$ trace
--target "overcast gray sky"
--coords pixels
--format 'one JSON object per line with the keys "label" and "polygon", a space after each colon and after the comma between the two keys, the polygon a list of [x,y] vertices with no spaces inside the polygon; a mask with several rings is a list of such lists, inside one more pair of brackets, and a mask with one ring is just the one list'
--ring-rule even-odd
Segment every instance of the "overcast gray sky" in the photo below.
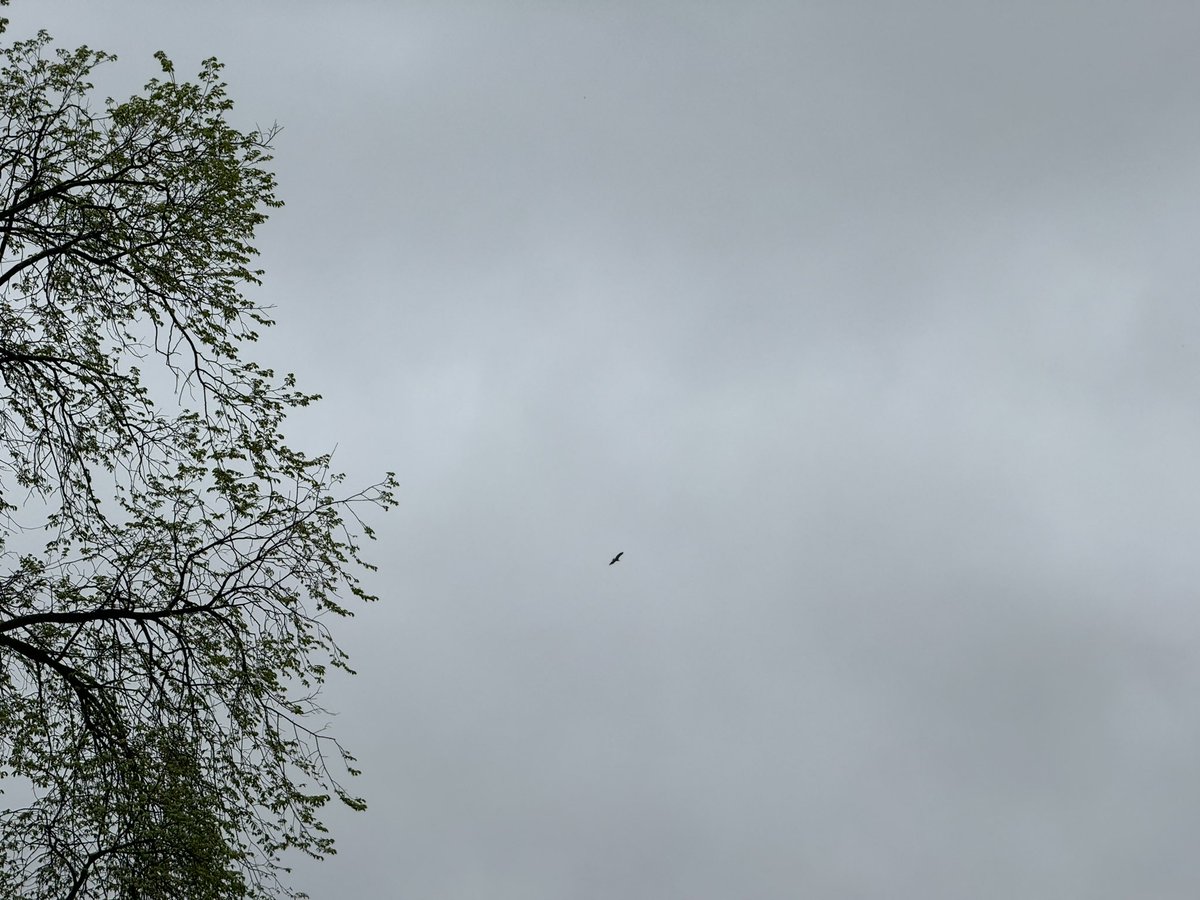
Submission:
{"label": "overcast gray sky", "polygon": [[313,896],[443,900],[1011,900],[1194,900],[1200,888],[1200,347],[1200,52],[1200,5],[1193,2],[529,2],[106,2],[14,0],[13,33],[46,27],[66,45],[85,43],[121,56],[104,77],[126,92],[154,74],[160,47],[187,73],[209,54],[223,59],[239,122],[281,123],[276,163],[285,202],[262,232],[263,290],[280,322],[262,352],[328,399],[292,429],[311,449],[331,448],[357,483],[396,469],[402,507],[379,523],[380,602],[340,629],[360,676],[330,686],[337,731],[360,758],[369,812],[333,816],[340,855],[296,871]]}

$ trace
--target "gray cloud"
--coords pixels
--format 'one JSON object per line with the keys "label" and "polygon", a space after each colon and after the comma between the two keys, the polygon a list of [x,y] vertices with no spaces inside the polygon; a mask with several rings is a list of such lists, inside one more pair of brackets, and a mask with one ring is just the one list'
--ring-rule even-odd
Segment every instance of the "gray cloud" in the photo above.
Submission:
{"label": "gray cloud", "polygon": [[356,478],[396,468],[404,485],[402,509],[380,528],[381,602],[343,629],[360,677],[331,685],[338,730],[361,757],[369,812],[334,816],[342,852],[327,864],[297,867],[314,896],[589,898],[1193,898],[1200,876],[1189,841],[1200,825],[1194,536],[1200,525],[1197,280],[1196,9],[1186,3],[1061,3],[611,4],[552,9],[534,3],[159,5],[18,4],[14,27],[45,25],[65,41],[115,49],[140,77],[158,46],[183,61],[222,56],[241,116],[283,123],[278,159],[285,200],[261,242],[280,325],[263,350],[329,399],[295,425],[299,436],[337,451]]}

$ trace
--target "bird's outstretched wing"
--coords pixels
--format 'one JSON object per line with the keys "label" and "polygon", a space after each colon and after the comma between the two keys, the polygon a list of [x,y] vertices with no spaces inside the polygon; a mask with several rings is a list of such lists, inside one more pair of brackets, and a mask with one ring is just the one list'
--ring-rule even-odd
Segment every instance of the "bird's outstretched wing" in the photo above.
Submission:
{"label": "bird's outstretched wing", "polygon": [[610,566],[620,560],[623,554],[623,551],[621,551],[611,560],[609,564]]}

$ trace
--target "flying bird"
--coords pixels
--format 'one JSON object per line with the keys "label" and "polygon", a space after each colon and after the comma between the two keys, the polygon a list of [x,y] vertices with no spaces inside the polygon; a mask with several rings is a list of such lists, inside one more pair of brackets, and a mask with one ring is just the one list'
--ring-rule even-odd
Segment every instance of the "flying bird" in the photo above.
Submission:
{"label": "flying bird", "polygon": [[609,565],[614,564],[620,560],[623,554],[623,550],[622,552],[617,553],[615,557],[610,561]]}

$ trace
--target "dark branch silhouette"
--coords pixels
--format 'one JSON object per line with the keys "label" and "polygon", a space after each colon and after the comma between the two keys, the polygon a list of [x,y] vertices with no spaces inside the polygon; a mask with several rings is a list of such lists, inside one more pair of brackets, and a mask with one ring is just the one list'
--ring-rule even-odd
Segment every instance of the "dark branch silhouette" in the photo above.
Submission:
{"label": "dark branch silhouette", "polygon": [[340,780],[357,774],[352,757],[325,730],[318,697],[328,666],[349,670],[329,623],[350,613],[342,598],[375,599],[361,584],[360,542],[374,535],[357,510],[393,506],[393,475],[359,492],[344,492],[328,455],[310,455],[286,445],[282,431],[288,413],[317,399],[244,355],[271,319],[244,294],[259,279],[252,236],[278,201],[268,164],[274,128],[241,133],[226,121],[231,106],[215,59],[204,62],[197,82],[176,81],[170,60],[157,53],[164,74],[126,102],[90,100],[92,70],[112,57],[89,49],[54,51],[46,34],[0,50],[0,370],[0,777],[22,776],[34,793],[28,807],[0,810],[0,897],[261,898],[295,895],[282,885],[281,853],[290,847],[319,858],[333,850],[321,810],[334,797],[355,810],[365,806]]}

